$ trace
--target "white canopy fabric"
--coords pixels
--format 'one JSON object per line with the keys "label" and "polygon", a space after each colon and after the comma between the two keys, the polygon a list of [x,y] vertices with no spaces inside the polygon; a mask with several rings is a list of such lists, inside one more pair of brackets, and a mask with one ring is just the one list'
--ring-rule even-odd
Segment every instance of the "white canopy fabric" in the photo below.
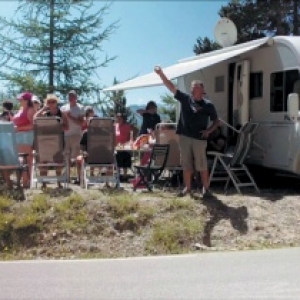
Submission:
{"label": "white canopy fabric", "polygon": [[[163,70],[166,75],[169,79],[174,79],[193,72],[207,67],[218,63],[231,58],[240,54],[245,53],[257,48],[262,45],[268,42],[269,38],[262,38],[254,41],[218,50],[205,54],[194,57],[192,59],[184,60],[174,65],[164,68]],[[125,90],[146,87],[161,85],[162,82],[159,76],[154,72],[135,78],[113,86],[103,89],[103,91],[108,91]]]}

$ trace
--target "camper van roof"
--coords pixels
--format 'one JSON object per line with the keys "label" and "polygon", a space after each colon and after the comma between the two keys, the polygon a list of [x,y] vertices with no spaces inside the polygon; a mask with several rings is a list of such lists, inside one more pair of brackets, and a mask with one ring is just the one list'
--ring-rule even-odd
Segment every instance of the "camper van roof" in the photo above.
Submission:
{"label": "camper van roof", "polygon": [[[264,45],[271,45],[275,42],[279,42],[291,45],[300,49],[300,37],[277,36],[273,38],[267,37],[244,43],[228,47],[203,54],[183,59],[171,66],[164,68],[164,71],[168,78],[174,79],[221,62],[258,48]],[[162,81],[156,73],[152,72],[145,75],[137,77],[128,81],[103,89],[103,91],[125,90],[153,86],[162,85]]]}
{"label": "camper van roof", "polygon": [[224,53],[226,53],[237,50],[241,50],[242,52],[243,53],[248,51],[244,51],[244,49],[249,47],[250,46],[258,47],[262,45],[262,44],[269,43],[267,44],[271,45],[273,41],[273,38],[267,37],[263,38],[235,45],[223,48],[209,52],[202,54],[193,56],[179,60],[179,63],[194,60],[201,59],[217,55]]}

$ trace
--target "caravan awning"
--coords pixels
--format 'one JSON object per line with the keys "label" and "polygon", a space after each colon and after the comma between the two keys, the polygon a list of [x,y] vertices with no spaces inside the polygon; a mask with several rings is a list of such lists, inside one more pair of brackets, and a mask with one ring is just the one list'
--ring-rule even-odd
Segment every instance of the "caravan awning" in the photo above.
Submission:
{"label": "caravan awning", "polygon": [[[193,72],[207,67],[218,63],[236,56],[250,51],[257,48],[266,43],[271,39],[269,38],[263,38],[257,40],[238,45],[225,48],[208,53],[193,57],[189,59],[181,61],[174,65],[164,68],[164,72],[169,79],[174,79]],[[162,82],[158,75],[154,72],[147,74],[130,80],[104,89],[102,91],[106,91],[125,90],[153,86],[162,85]]]}

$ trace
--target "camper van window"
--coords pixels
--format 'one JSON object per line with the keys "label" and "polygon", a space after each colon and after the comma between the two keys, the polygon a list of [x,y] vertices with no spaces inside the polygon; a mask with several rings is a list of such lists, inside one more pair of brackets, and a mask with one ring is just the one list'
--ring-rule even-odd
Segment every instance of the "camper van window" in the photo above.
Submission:
{"label": "camper van window", "polygon": [[271,83],[270,90],[270,110],[273,112],[278,112],[287,111],[287,99],[289,94],[293,92],[294,84],[300,77],[299,76],[299,71],[297,70],[288,70],[288,71],[272,73],[271,76],[270,85]]}
{"label": "camper van window", "polygon": [[284,103],[284,111],[287,111],[287,103],[288,95],[291,93],[295,92],[294,89],[294,84],[300,79],[299,72],[298,70],[291,70],[293,71],[288,71],[286,72],[285,87],[285,95],[286,95]]}
{"label": "camper van window", "polygon": [[218,76],[216,77],[215,78],[215,90],[216,94],[218,92],[224,92],[224,76]]}
{"label": "camper van window", "polygon": [[250,99],[259,98],[261,98],[263,95],[263,73],[261,72],[257,72],[255,73],[250,73],[250,90],[249,88],[250,94]]}

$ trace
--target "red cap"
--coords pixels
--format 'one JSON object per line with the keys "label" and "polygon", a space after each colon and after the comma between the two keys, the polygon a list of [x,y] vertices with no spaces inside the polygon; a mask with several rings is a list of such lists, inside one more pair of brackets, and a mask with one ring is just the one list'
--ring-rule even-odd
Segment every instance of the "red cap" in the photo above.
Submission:
{"label": "red cap", "polygon": [[28,92],[24,92],[22,93],[17,96],[17,100],[23,100],[21,99],[28,101],[30,101],[32,98],[32,93]]}

